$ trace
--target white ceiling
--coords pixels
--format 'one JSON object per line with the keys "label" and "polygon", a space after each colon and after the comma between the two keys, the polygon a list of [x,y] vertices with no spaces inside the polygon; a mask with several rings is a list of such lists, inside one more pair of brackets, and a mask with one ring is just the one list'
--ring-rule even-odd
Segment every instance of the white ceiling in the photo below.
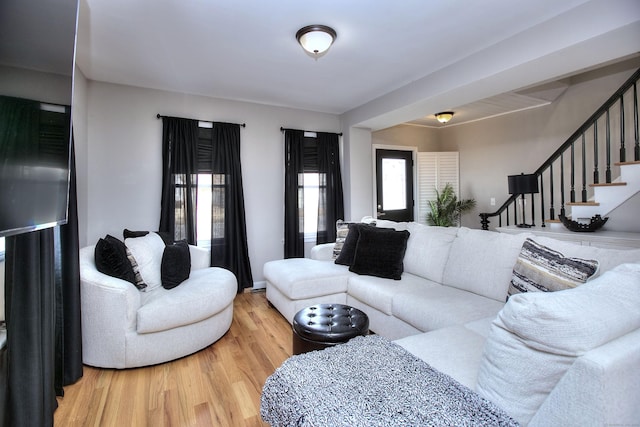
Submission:
{"label": "white ceiling", "polygon": [[[418,82],[425,78],[527,31],[529,38],[549,45],[544,24],[560,15],[579,14],[584,3],[598,3],[590,9],[606,4],[634,8],[632,22],[637,22],[640,15],[640,3],[636,0],[528,0],[405,0],[393,2],[389,0],[271,0],[81,0],[77,56],[78,65],[87,79],[336,114],[348,113]],[[312,24],[324,24],[333,27],[339,36],[326,55],[316,61],[305,54],[294,38],[298,28]],[[500,97],[482,100],[482,115],[501,114],[505,107],[520,109],[542,101],[534,95],[519,93],[496,94]],[[417,124],[430,124],[434,111],[423,111],[410,117]],[[466,102],[472,115],[472,102]],[[566,31],[580,33],[572,27]]]}

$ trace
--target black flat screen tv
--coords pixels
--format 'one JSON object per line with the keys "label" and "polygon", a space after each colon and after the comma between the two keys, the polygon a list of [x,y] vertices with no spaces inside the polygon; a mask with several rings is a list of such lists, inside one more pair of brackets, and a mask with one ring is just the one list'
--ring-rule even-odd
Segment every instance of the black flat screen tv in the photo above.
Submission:
{"label": "black flat screen tv", "polygon": [[67,223],[71,130],[71,113],[78,7],[78,0],[0,0],[0,237],[22,233]]}

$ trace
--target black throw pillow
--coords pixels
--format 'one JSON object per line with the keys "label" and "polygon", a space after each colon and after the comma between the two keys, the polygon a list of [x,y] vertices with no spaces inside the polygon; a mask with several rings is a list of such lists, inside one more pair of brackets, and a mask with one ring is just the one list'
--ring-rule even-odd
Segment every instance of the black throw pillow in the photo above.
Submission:
{"label": "black throw pillow", "polygon": [[110,235],[106,235],[104,239],[100,238],[95,247],[94,253],[94,257],[97,270],[104,274],[127,281],[135,285],[136,283],[134,272],[127,256],[126,246],[118,239]]}
{"label": "black throw pillow", "polygon": [[407,243],[410,233],[407,231],[396,231],[392,229],[384,229],[372,227],[361,227],[360,233],[353,262],[349,270],[357,274],[368,275],[396,280],[400,280],[403,270],[403,261],[406,250]]}
{"label": "black throw pillow", "polygon": [[164,250],[161,265],[161,280],[162,286],[166,289],[171,289],[177,286],[189,278],[191,266],[190,254],[189,247],[186,241],[180,241],[171,245],[167,245]]}
{"label": "black throw pillow", "polygon": [[375,228],[375,226],[370,225],[362,223],[352,223],[348,225],[348,233],[345,239],[340,253],[334,262],[337,264],[348,266],[351,266],[353,262],[356,250],[357,244],[360,234],[360,228],[364,227]]}

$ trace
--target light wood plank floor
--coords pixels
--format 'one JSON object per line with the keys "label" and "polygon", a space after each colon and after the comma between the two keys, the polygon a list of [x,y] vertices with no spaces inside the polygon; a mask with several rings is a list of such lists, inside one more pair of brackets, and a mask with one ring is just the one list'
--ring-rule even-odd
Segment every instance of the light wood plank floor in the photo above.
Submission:
{"label": "light wood plank floor", "polygon": [[231,328],[220,340],[200,352],[172,362],[149,367],[121,370],[101,369],[85,366],[83,377],[75,384],[65,387],[65,397],[57,399],[59,404],[54,420],[57,426],[264,426],[259,413],[261,390],[266,379],[291,353],[291,327],[278,311],[268,305],[264,292],[245,292],[237,296],[234,303],[234,316]]}

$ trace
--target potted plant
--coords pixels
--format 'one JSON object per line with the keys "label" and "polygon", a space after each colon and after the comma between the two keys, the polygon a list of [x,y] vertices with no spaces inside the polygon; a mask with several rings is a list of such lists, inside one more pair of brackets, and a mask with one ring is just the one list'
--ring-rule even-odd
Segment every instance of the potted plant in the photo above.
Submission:
{"label": "potted plant", "polygon": [[441,192],[436,191],[436,200],[428,200],[431,212],[427,213],[427,223],[430,225],[447,227],[457,225],[461,214],[474,208],[476,204],[475,199],[470,199],[458,200],[451,183],[447,183]]}

